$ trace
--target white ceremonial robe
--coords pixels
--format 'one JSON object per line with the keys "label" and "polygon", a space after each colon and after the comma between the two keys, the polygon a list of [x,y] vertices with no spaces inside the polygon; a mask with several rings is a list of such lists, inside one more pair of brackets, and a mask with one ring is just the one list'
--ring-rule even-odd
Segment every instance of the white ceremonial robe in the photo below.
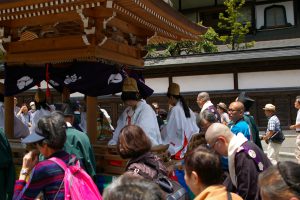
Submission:
{"label": "white ceremonial robe", "polygon": [[130,106],[126,108],[119,118],[117,124],[117,126],[113,134],[113,138],[109,141],[108,145],[116,145],[118,140],[119,135],[122,128],[129,124],[128,117],[131,117],[131,125],[136,125],[142,128],[146,134],[150,139],[152,143],[152,146],[158,145],[163,143],[162,142],[160,132],[157,121],[156,115],[154,111],[151,106],[147,104],[145,100],[140,100],[142,101],[139,101],[135,110],[133,110]]}
{"label": "white ceremonial robe", "polygon": [[184,158],[183,157],[187,149],[187,143],[185,146],[185,136],[187,140],[187,142],[189,142],[193,134],[199,133],[199,129],[197,125],[196,124],[196,117],[194,113],[190,109],[190,118],[186,118],[183,108],[180,101],[178,101],[176,105],[171,110],[168,114],[167,120],[167,124],[163,127],[162,132],[162,137],[164,144],[169,144],[169,147],[168,151],[172,154],[170,155],[174,155],[180,151],[181,151],[180,158]]}

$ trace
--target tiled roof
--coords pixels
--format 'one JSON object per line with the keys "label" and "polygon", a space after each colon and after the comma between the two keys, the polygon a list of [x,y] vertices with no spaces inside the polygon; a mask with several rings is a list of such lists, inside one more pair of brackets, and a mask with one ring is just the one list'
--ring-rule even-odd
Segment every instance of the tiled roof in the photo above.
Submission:
{"label": "tiled roof", "polygon": [[287,59],[300,58],[300,44],[299,46],[289,47],[270,48],[260,49],[254,49],[238,51],[230,51],[214,53],[208,53],[196,55],[189,55],[185,56],[173,57],[161,59],[148,59],[145,63],[145,67],[174,66],[187,65],[185,64],[194,65],[216,64],[227,63],[239,63],[248,61],[279,60]]}
{"label": "tiled roof", "polygon": [[[290,39],[284,39],[278,40],[260,41],[256,41],[254,47],[250,48],[251,49],[259,49],[274,48],[287,47],[296,46],[300,46],[300,38],[294,38]],[[230,51],[230,49],[228,49],[226,45],[218,45],[218,48],[220,52],[226,51]]]}

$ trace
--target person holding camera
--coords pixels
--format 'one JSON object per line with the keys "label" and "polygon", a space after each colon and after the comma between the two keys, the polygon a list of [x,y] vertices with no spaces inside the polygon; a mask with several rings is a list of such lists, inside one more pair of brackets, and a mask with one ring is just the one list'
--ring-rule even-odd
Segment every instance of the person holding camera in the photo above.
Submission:
{"label": "person holding camera", "polygon": [[276,165],[278,161],[278,157],[280,148],[282,142],[280,138],[284,139],[283,138],[283,136],[280,125],[280,122],[278,118],[275,114],[276,110],[275,106],[271,104],[266,104],[264,108],[263,109],[265,113],[266,117],[268,117],[268,123],[266,133],[261,139],[266,141],[268,145],[267,152],[267,156],[273,165]]}
{"label": "person holding camera", "polygon": [[28,108],[25,102],[24,104],[23,102],[22,106],[16,116],[28,127],[31,127],[31,115],[29,111],[28,113]]}

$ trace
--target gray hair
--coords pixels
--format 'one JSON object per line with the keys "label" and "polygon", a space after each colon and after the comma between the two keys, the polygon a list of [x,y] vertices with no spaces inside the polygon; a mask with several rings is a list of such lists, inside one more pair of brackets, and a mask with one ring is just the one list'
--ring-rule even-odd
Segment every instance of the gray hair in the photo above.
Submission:
{"label": "gray hair", "polygon": [[296,102],[297,100],[300,104],[300,95],[296,96]]}
{"label": "gray hair", "polygon": [[202,92],[198,94],[198,99],[203,99],[205,101],[209,101],[210,99],[209,94],[206,92]]}
{"label": "gray hair", "polygon": [[139,176],[125,174],[121,176],[111,184],[104,190],[103,196],[103,200],[157,200],[163,200],[163,196],[161,191],[158,185],[154,182],[143,178]]}
{"label": "gray hair", "polygon": [[269,197],[269,199],[283,200],[288,199],[295,197],[300,198],[300,166],[296,163],[289,161],[284,162],[280,162],[275,166],[270,167],[259,175],[258,183],[260,188],[263,195]]}
{"label": "gray hair", "polygon": [[196,124],[197,122],[198,127],[200,127],[202,121],[205,120],[212,124],[212,123],[216,123],[218,120],[214,113],[208,110],[204,110],[201,114],[200,112],[196,119]]}

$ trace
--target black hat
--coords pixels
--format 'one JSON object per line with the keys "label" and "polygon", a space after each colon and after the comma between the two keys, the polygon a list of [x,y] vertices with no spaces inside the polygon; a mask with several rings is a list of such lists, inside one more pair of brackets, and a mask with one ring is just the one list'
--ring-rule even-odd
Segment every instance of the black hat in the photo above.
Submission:
{"label": "black hat", "polygon": [[246,92],[241,92],[238,97],[237,100],[238,101],[239,101],[243,103],[245,108],[245,111],[249,111],[250,107],[252,106],[255,101],[256,100],[252,99],[246,95]]}

